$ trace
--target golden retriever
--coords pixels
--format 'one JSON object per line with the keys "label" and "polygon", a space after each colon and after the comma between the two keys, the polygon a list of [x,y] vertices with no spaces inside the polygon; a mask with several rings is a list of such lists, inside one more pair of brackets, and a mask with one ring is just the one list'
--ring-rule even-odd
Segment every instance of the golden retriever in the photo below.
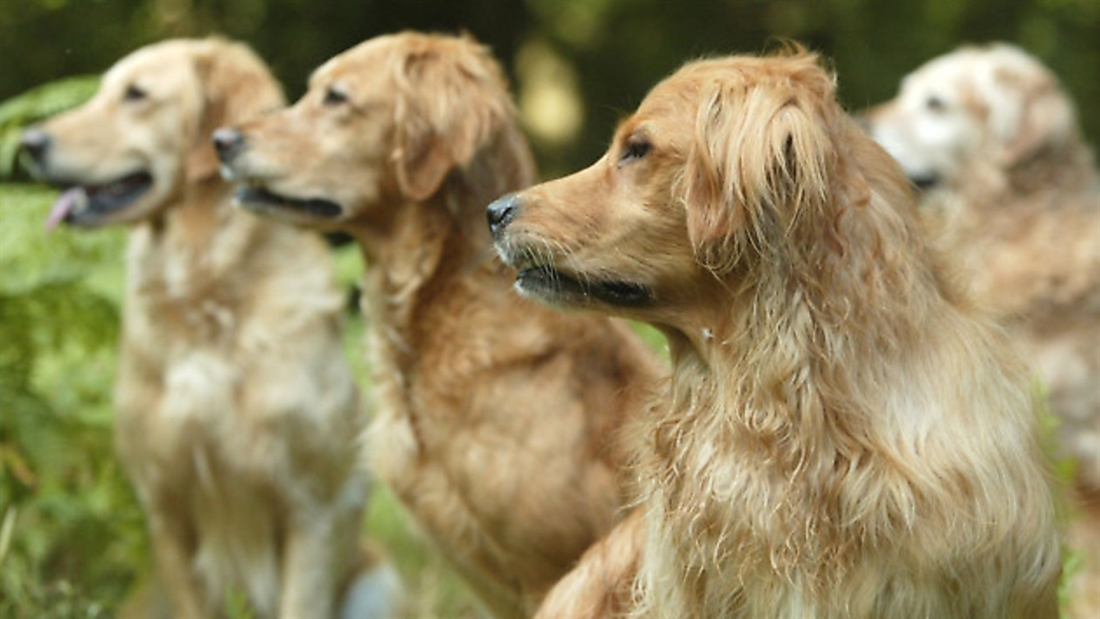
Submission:
{"label": "golden retriever", "polygon": [[509,270],[495,260],[484,222],[484,206],[496,197],[531,184],[535,170],[526,141],[515,124],[513,103],[500,68],[489,52],[470,38],[408,32],[374,38],[333,58],[314,71],[307,93],[290,109],[216,133],[226,172],[243,183],[237,197],[244,207],[300,225],[348,231],[359,242],[366,260],[364,301],[377,402],[370,452],[377,476],[389,484],[419,526],[495,615],[516,616],[530,614],[546,591],[617,519],[628,485],[615,439],[618,430],[668,372],[628,327],[594,315],[564,316],[515,295]]}
{"label": "golden retriever", "polygon": [[1081,137],[1073,104],[1049,69],[1022,50],[1006,43],[977,47],[968,46],[932,60],[906,77],[896,98],[873,109],[865,117],[871,133],[925,191],[921,199],[922,214],[937,243],[960,258],[964,272],[981,302],[1014,321],[1015,337],[1049,394],[1050,409],[1059,419],[1056,444],[1062,455],[1076,462],[1084,514],[1074,525],[1070,541],[1087,552],[1084,570],[1074,584],[1070,613],[1079,616],[1100,617],[1100,178],[1091,152]]}
{"label": "golden retriever", "polygon": [[835,101],[835,82],[811,54],[798,50],[771,58],[729,57],[691,62],[657,85],[617,130],[608,153],[588,169],[495,201],[487,213],[500,257],[519,270],[516,284],[524,295],[559,307],[582,308],[649,321],[667,336],[672,357],[671,400],[648,414],[635,442],[645,515],[634,615],[661,617],[1055,617],[1060,560],[1054,507],[1025,373],[1002,336],[953,285],[919,232],[907,182],[894,162],[852,122]]}
{"label": "golden retriever", "polygon": [[215,126],[283,106],[282,92],[262,62],[244,45],[213,39],[165,41],[138,50],[111,67],[92,101],[27,132],[22,140],[42,178],[66,187],[49,220],[81,227],[123,223],[132,228],[127,259],[127,283],[115,400],[117,449],[146,514],[160,581],[175,618],[223,615],[229,595],[243,595],[256,617],[322,617],[390,612],[386,596],[394,585],[392,572],[371,572],[356,549],[368,487],[358,439],[365,422],[341,346],[342,293],[334,282],[323,243],[317,237],[263,220],[231,207],[232,188],[217,176],[218,160],[208,137]]}

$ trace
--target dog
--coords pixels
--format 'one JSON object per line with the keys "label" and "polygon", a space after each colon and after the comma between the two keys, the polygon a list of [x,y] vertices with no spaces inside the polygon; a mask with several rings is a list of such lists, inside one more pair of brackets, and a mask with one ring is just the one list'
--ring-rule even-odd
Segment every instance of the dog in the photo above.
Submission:
{"label": "dog", "polygon": [[509,270],[494,259],[483,210],[493,198],[532,184],[536,170],[526,141],[516,124],[512,99],[501,69],[488,50],[470,37],[404,32],[371,39],[329,60],[313,73],[307,93],[288,110],[218,131],[215,137],[227,174],[242,184],[237,196],[242,207],[294,224],[349,233],[361,246],[366,263],[363,295],[377,404],[370,451],[376,475],[387,483],[423,532],[456,569],[491,612],[501,617],[529,615],[549,588],[617,521],[630,495],[629,477],[616,438],[631,415],[660,389],[668,370],[627,326],[596,315],[564,316],[515,295]]}
{"label": "dog", "polygon": [[341,346],[343,295],[333,279],[325,245],[313,235],[269,222],[232,208],[232,187],[219,178],[217,157],[209,137],[215,127],[283,106],[283,93],[262,62],[246,45],[216,39],[170,40],[144,47],[119,61],[104,76],[97,94],[88,103],[27,131],[21,139],[40,177],[66,188],[47,220],[86,229],[113,224],[130,226],[126,292],[115,399],[116,448],[146,514],[161,589],[174,617],[220,617],[234,594],[248,602],[254,617],[364,616],[364,611],[387,614],[394,573],[359,551],[358,540],[369,482],[358,440],[366,421]]}
{"label": "dog", "polygon": [[1100,616],[1100,174],[1077,125],[1075,107],[1052,72],[1017,46],[1000,43],[979,47],[967,46],[930,61],[906,77],[896,98],[869,110],[865,119],[872,135],[900,163],[908,176],[924,189],[920,204],[924,222],[939,245],[959,257],[963,273],[980,300],[1012,323],[1015,338],[1047,392],[1050,409],[1058,420],[1055,445],[1059,456],[1076,463],[1079,517],[1070,530],[1071,543],[1085,552],[1084,569],[1072,585],[1070,613],[1075,616]]}
{"label": "dog", "polygon": [[[498,199],[486,213],[500,258],[518,270],[515,284],[523,295],[560,308],[579,308],[650,322],[667,336],[673,367],[668,405],[652,408],[633,437],[644,517],[635,596],[628,612],[635,616],[752,617],[811,616],[882,617],[1057,616],[1056,588],[1061,568],[1054,504],[1024,369],[998,328],[957,288],[919,230],[908,181],[888,155],[864,134],[835,101],[835,81],[811,53],[799,49],[766,58],[736,56],[692,61],[653,88],[635,113],[619,125],[607,154],[586,170]],[[627,520],[621,538],[634,545],[637,525]]]}

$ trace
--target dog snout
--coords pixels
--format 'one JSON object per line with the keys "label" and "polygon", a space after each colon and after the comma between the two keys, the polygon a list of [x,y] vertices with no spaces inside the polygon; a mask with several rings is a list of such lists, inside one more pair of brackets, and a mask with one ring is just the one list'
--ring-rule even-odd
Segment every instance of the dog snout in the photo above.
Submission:
{"label": "dog snout", "polygon": [[213,133],[212,137],[215,148],[220,159],[224,163],[230,163],[240,152],[244,146],[244,136],[239,130],[227,127],[223,127],[218,129]]}
{"label": "dog snout", "polygon": [[498,199],[490,204],[487,209],[487,219],[490,230],[494,238],[498,237],[512,220],[513,220],[519,209],[521,202],[517,194],[509,194]]}
{"label": "dog snout", "polygon": [[51,137],[46,131],[37,128],[33,128],[25,131],[22,135],[20,141],[20,148],[30,156],[34,162],[40,165],[44,162],[47,153],[51,142]]}

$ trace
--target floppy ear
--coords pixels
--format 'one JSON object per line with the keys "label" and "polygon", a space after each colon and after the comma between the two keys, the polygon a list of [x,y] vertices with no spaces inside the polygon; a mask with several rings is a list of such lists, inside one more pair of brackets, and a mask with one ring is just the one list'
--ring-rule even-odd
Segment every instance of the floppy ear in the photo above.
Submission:
{"label": "floppy ear", "polygon": [[219,161],[212,143],[211,134],[219,127],[237,123],[264,112],[283,106],[285,101],[281,88],[261,59],[243,44],[212,38],[197,43],[194,55],[194,65],[202,90],[202,113],[186,163],[187,180],[202,180],[213,176],[218,172]]}
{"label": "floppy ear", "polygon": [[747,86],[740,84],[726,84],[712,89],[698,111],[694,140],[687,156],[683,188],[689,238],[699,262],[716,271],[727,271],[750,246],[759,252],[780,241],[806,211],[825,199],[828,193],[827,157],[832,148],[821,112],[821,94],[809,93],[794,85]]}
{"label": "floppy ear", "polygon": [[423,201],[435,193],[451,170],[468,165],[476,154],[511,118],[514,112],[505,82],[496,63],[483,48],[463,38],[454,49],[427,47],[409,54],[397,71],[398,94],[395,112],[395,149],[393,155],[399,187],[404,195],[413,201]]}
{"label": "floppy ear", "polygon": [[1076,123],[1075,113],[1069,99],[1059,86],[1055,78],[1044,69],[1037,72],[1022,72],[1007,68],[1000,68],[995,72],[994,81],[998,87],[1011,93],[1006,99],[1020,101],[1019,107],[1003,112],[1004,105],[991,105],[991,121],[1004,146],[1000,158],[1002,166],[1010,167],[1023,161],[1044,149],[1063,145],[1072,133]]}

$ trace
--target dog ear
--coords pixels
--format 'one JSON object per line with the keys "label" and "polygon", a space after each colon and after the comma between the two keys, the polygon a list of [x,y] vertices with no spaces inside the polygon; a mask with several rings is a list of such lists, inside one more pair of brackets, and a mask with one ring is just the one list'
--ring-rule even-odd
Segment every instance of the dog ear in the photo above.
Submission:
{"label": "dog ear", "polygon": [[426,200],[437,191],[451,170],[467,166],[480,149],[509,122],[514,113],[505,81],[497,64],[485,49],[465,37],[452,43],[426,42],[424,47],[408,54],[395,77],[398,93],[395,111],[395,149],[393,155],[399,187],[405,196],[414,201]]}
{"label": "dog ear", "polygon": [[199,41],[194,53],[194,65],[202,90],[202,111],[186,163],[187,180],[202,180],[216,175],[220,164],[210,136],[217,128],[241,122],[261,113],[282,107],[285,101],[281,88],[261,59],[245,45],[215,38]]}
{"label": "dog ear", "polygon": [[815,67],[820,76],[816,89],[823,92],[814,93],[794,84],[767,87],[726,84],[712,88],[697,113],[694,141],[687,155],[683,185],[689,238],[700,263],[719,272],[728,270],[750,246],[759,251],[782,240],[808,209],[825,200],[829,190],[827,160],[832,148],[820,107],[832,101],[831,78]]}
{"label": "dog ear", "polygon": [[1071,136],[1076,124],[1075,112],[1069,99],[1059,86],[1055,77],[1035,62],[1028,62],[1035,66],[1024,72],[1012,67],[1000,67],[994,73],[994,82],[997,88],[1008,93],[999,97],[1000,104],[990,106],[990,122],[1002,145],[1000,160],[1002,166],[1011,167],[1048,148],[1057,148],[1063,145]]}

